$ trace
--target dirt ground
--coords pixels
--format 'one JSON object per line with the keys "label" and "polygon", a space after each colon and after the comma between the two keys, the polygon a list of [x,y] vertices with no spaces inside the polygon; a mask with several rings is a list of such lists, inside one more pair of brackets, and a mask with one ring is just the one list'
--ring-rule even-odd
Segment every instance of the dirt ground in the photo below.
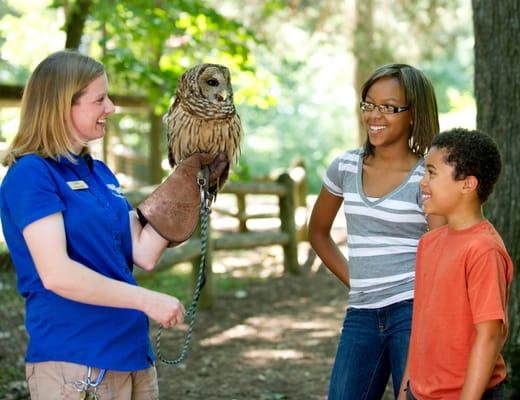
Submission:
{"label": "dirt ground", "polygon": [[[228,400],[241,399],[275,400],[288,399],[325,399],[330,371],[346,305],[345,293],[337,280],[317,260],[308,259],[300,275],[283,275],[277,265],[277,256],[265,253],[256,255],[264,260],[263,271],[266,263],[272,263],[271,275],[268,279],[254,283],[246,289],[219,294],[218,302],[212,310],[202,311],[198,314],[197,322],[187,362],[180,368],[162,364],[158,366],[161,399],[224,399]],[[163,353],[171,358],[178,354],[181,346],[181,330],[164,332],[162,338]]]}
{"label": "dirt ground", "polygon": [[[244,289],[219,292],[217,301],[212,309],[199,311],[187,360],[181,367],[157,364],[161,400],[254,400],[311,400],[326,399],[329,378],[347,302],[346,294],[338,280],[332,275],[304,242],[299,247],[299,262],[302,266],[300,275],[283,274],[283,256],[280,246],[275,246],[245,251],[217,252],[213,261],[213,270],[238,279],[250,277],[254,282]],[[163,332],[161,341],[165,358],[174,358],[179,354],[183,338],[181,330]],[[272,199],[256,198],[248,200],[248,211],[267,212],[277,209]],[[333,226],[333,238],[342,247],[346,240],[343,216],[338,216]],[[235,229],[235,222],[217,213],[212,216],[212,226],[220,230]],[[248,222],[248,229],[261,230],[276,227],[277,220],[252,220]],[[227,203],[226,195],[218,201],[223,209],[233,209],[233,204]],[[393,399],[389,386],[384,399]],[[315,199],[309,199],[309,212]]]}
{"label": "dirt ground", "polygon": [[[293,275],[283,274],[283,256],[280,246],[267,247],[244,251],[216,252],[212,263],[216,279],[220,273],[228,280],[235,278],[250,283],[237,285],[230,289],[220,289],[217,293],[217,301],[211,310],[199,310],[187,360],[180,368],[158,363],[160,400],[300,400],[325,399],[329,377],[347,301],[346,294],[341,285],[311,252],[308,243],[301,243],[299,251],[301,274]],[[186,324],[174,330],[163,331],[161,340],[163,353],[166,358],[175,358],[180,352]],[[340,218],[333,233],[338,243],[344,244],[344,223]],[[219,219],[220,229],[228,229],[225,219]],[[152,340],[155,346],[156,323],[152,325]],[[384,399],[392,399],[389,392]]]}

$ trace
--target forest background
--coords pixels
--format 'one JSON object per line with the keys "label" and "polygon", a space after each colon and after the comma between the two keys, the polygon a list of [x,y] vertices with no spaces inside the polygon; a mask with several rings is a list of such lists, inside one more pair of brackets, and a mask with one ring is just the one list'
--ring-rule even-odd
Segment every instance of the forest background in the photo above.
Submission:
{"label": "forest background", "polygon": [[[158,182],[167,172],[165,137],[149,134],[158,128],[175,92],[177,78],[191,65],[202,62],[222,63],[230,68],[237,108],[243,122],[245,134],[240,165],[234,172],[234,179],[248,180],[288,166],[295,157],[303,159],[309,172],[310,192],[317,193],[326,166],[341,152],[359,145],[365,135],[360,128],[358,105],[360,85],[376,67],[389,62],[409,63],[423,70],[433,81],[437,96],[442,130],[455,126],[484,129],[496,139],[504,158],[504,173],[495,193],[486,206],[486,214],[501,233],[516,266],[520,258],[520,215],[516,208],[520,194],[520,176],[517,172],[520,137],[516,132],[520,120],[520,70],[517,66],[520,54],[520,0],[261,0],[178,0],[0,0],[0,147],[0,153],[16,133],[19,108],[12,101],[14,87],[16,98],[35,65],[51,52],[65,48],[75,48],[103,61],[107,69],[112,94],[126,100],[127,107],[119,107],[109,122],[109,136],[97,146],[101,155],[118,152],[136,160],[146,160],[142,166],[146,173],[120,177],[123,185],[132,186]],[[510,301],[510,337],[506,350],[510,373],[510,398],[520,398],[520,320],[516,317],[520,311],[519,277],[516,273]],[[128,96],[141,99],[134,108]]]}
{"label": "forest background", "polygon": [[[304,159],[310,173],[310,191],[318,192],[326,166],[341,152],[357,145],[360,139],[358,118],[359,90],[361,84],[376,67],[389,62],[409,63],[421,69],[432,79],[436,90],[443,129],[454,126],[475,127],[475,103],[473,97],[473,38],[470,0],[365,1],[361,2],[338,0],[298,1],[262,0],[242,2],[238,0],[209,1],[123,1],[71,0],[61,1],[1,0],[0,5],[0,83],[23,85],[36,64],[48,54],[63,48],[66,40],[75,41],[81,51],[103,60],[107,67],[111,93],[139,95],[147,99],[158,115],[164,114],[174,94],[178,76],[190,66],[200,62],[212,62],[227,65],[231,70],[237,108],[243,122],[245,135],[239,174],[244,178],[266,174],[275,167],[286,167],[296,155]],[[115,132],[110,147],[124,146],[124,150],[143,157],[149,154],[147,115],[120,112],[111,122]],[[7,143],[16,132],[18,109],[2,108],[0,112],[0,135]],[[160,148],[165,149],[164,136]]]}

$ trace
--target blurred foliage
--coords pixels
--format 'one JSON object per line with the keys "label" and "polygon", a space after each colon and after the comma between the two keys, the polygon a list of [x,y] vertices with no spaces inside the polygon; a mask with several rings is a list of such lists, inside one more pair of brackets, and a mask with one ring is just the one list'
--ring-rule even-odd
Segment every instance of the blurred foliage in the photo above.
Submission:
{"label": "blurred foliage", "polygon": [[[357,84],[353,79],[356,65],[363,65],[364,58],[378,65],[382,62],[406,62],[422,68],[434,82],[441,112],[472,106],[473,57],[472,52],[471,5],[469,0],[416,0],[387,2],[383,0],[366,0],[363,5],[371,18],[357,21],[356,3],[339,0],[249,0],[195,0],[191,1],[141,0],[91,0],[93,5],[86,23],[80,50],[103,60],[107,68],[112,92],[144,96],[158,115],[165,113],[174,95],[178,78],[190,66],[203,62],[220,63],[230,67],[237,108],[243,122],[245,135],[240,165],[233,170],[232,178],[249,179],[254,176],[265,175],[272,169],[286,167],[296,155],[304,159],[309,170],[310,191],[318,192],[326,166],[341,152],[357,145]],[[57,50],[64,45],[65,10],[75,6],[79,0],[53,0],[51,8],[37,10],[29,0],[3,0],[1,4],[6,4],[21,16],[17,19],[12,16],[0,19],[0,37],[10,37],[3,47],[13,70],[21,73],[16,79],[20,84],[35,65],[36,55]],[[147,155],[149,150],[147,113],[129,114],[113,117],[112,122],[120,142],[142,155]],[[48,40],[40,49],[26,43],[39,35],[25,36],[31,29],[43,31],[42,40],[55,28],[55,40]],[[459,121],[459,125],[474,125],[473,120]],[[20,62],[22,52],[29,62]],[[35,19],[34,12],[40,16],[40,22]],[[162,145],[166,155],[164,139]]]}
{"label": "blurred foliage", "polygon": [[[118,93],[138,94],[147,98],[155,106],[155,110],[159,115],[165,112],[175,91],[177,81],[184,70],[197,63],[208,62],[222,63],[232,70],[247,71],[254,71],[254,66],[250,59],[248,44],[255,41],[255,34],[236,21],[226,18],[200,0],[181,1],[113,0],[104,1],[94,0],[91,15],[84,34],[85,39],[80,49],[85,46],[94,57],[100,57],[105,64],[111,81],[112,90]],[[63,6],[71,1],[58,0],[53,3],[55,7]]]}
{"label": "blurred foliage", "polygon": [[[200,1],[113,1],[99,1],[92,10],[92,22],[87,25],[87,34],[91,39],[90,48],[105,62],[113,91],[139,94],[147,98],[156,114],[160,115],[166,112],[174,94],[179,77],[186,69],[198,63],[217,63],[225,65],[231,70],[234,82],[239,82],[235,95],[236,102],[268,108],[274,101],[262,88],[268,87],[271,76],[267,73],[260,73],[257,78],[254,60],[250,54],[250,46],[260,42],[252,31],[233,18],[226,18],[213,8]],[[142,154],[147,154],[147,140],[144,136],[141,141],[134,142],[133,148]],[[163,134],[161,154],[166,154],[166,138]],[[241,173],[241,179],[249,177]],[[122,137],[122,142],[129,142]]]}
{"label": "blurred foliage", "polygon": [[48,8],[49,1],[17,0],[0,0],[0,38],[4,39],[0,51],[1,59],[8,61],[0,67],[0,82],[7,84],[24,84],[28,78],[30,73],[39,61],[52,52],[63,48],[64,34],[58,30],[63,23],[63,18],[59,11]]}
{"label": "blurred foliage", "polygon": [[[370,3],[371,23],[368,30],[365,19],[361,20],[356,31],[359,40],[365,40],[352,50],[359,64],[369,65],[371,71],[380,64],[402,62],[416,66],[425,72],[432,81],[435,87],[440,113],[446,113],[452,109],[448,93],[455,90],[461,93],[472,93],[473,75],[473,34],[471,20],[471,3],[467,0],[401,0],[387,3],[383,0],[368,0],[362,3],[357,3],[358,11],[362,9],[361,4]],[[379,60],[375,65],[366,60],[374,57]],[[365,74],[363,81],[369,75]]]}
{"label": "blurred foliage", "polygon": [[24,367],[24,350],[27,344],[28,338],[24,326],[25,309],[24,308],[24,299],[18,294],[16,286],[16,276],[8,253],[5,244],[0,243],[0,301],[2,305],[0,308],[0,319],[2,322],[0,325],[0,399],[18,399],[27,398],[22,396],[26,391]]}
{"label": "blurred foliage", "polygon": [[[6,40],[7,33],[0,33],[0,82],[14,82],[25,79],[27,75],[27,71],[24,69],[20,69],[10,64],[7,60],[2,57],[2,52],[1,50]],[[15,9],[5,2],[5,0],[0,0],[0,20],[7,16],[16,18],[20,18],[20,13],[15,10]]]}

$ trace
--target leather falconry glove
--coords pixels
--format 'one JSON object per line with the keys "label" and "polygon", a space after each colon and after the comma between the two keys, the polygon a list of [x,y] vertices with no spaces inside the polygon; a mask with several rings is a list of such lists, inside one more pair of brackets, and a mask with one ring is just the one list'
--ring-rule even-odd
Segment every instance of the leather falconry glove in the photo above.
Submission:
{"label": "leather falconry glove", "polygon": [[193,233],[198,224],[201,199],[200,187],[198,183],[198,172],[207,165],[209,172],[209,192],[218,190],[218,183],[221,179],[226,177],[229,170],[229,165],[223,153],[214,154],[196,153],[181,162],[170,176],[154,190],[150,196],[137,206],[137,212],[142,225],[149,223],[162,237],[171,242],[169,246],[175,246],[187,240]]}

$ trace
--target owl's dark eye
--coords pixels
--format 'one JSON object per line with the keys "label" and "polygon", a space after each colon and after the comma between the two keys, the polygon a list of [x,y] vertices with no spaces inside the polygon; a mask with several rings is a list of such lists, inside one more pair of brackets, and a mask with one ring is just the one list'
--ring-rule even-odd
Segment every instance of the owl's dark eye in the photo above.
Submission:
{"label": "owl's dark eye", "polygon": [[207,82],[208,85],[213,86],[215,87],[219,85],[219,84],[218,80],[214,79],[209,79]]}

